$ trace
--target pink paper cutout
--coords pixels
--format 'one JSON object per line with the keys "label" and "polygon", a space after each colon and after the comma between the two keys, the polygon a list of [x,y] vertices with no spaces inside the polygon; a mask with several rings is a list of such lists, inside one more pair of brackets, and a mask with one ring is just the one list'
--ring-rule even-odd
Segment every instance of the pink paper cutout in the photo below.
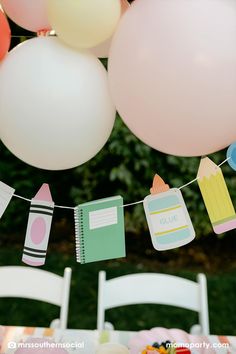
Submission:
{"label": "pink paper cutout", "polygon": [[51,194],[49,187],[49,185],[45,183],[44,183],[39,190],[33,199],[34,200],[40,200],[44,201],[53,202]]}
{"label": "pink paper cutout", "polygon": [[38,218],[34,220],[31,226],[31,239],[34,244],[40,244],[43,240],[45,236],[46,232],[46,225],[45,221],[42,217],[38,217]]}
{"label": "pink paper cutout", "polygon": [[31,202],[30,210],[27,227],[24,247],[22,261],[27,264],[33,266],[39,266],[44,265],[47,251],[48,243],[50,232],[54,206],[48,184],[43,184]]}
{"label": "pink paper cutout", "polygon": [[34,267],[45,265],[43,264],[46,262],[42,261],[37,261],[39,262],[33,261],[27,258],[23,255],[22,261],[26,264]]}

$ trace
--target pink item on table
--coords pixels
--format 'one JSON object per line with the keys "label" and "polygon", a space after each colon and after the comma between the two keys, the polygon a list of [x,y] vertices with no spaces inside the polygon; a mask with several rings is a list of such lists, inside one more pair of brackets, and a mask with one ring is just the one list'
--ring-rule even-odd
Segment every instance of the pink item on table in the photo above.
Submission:
{"label": "pink item on table", "polygon": [[152,345],[155,342],[161,343],[162,342],[169,341],[172,343],[177,343],[196,344],[196,348],[191,348],[191,353],[196,354],[215,354],[214,350],[210,348],[201,348],[199,349],[197,345],[201,343],[210,344],[208,338],[204,336],[191,335],[184,331],[179,329],[169,329],[158,327],[150,330],[146,330],[140,331],[137,335],[133,336],[129,342],[128,346],[130,350],[130,354],[141,354],[143,349],[148,345]]}

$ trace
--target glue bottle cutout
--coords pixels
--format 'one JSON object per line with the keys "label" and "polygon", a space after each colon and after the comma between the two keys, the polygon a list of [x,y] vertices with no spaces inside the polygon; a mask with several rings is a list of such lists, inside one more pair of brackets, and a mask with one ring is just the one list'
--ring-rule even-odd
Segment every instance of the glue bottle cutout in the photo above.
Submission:
{"label": "glue bottle cutout", "polygon": [[25,241],[22,260],[25,263],[32,266],[40,266],[44,264],[46,256],[49,237],[52,219],[54,207],[54,202],[53,202],[48,184],[43,184],[42,186],[31,202]]}
{"label": "glue bottle cutout", "polygon": [[[151,236],[153,247],[157,250],[168,250],[182,246],[192,241],[195,236],[195,232],[181,192],[181,191],[175,188],[170,189],[159,176],[155,176],[153,185],[151,192],[156,192],[158,193],[147,196],[144,200],[144,208]],[[162,187],[157,188],[155,183],[160,183]],[[161,190],[166,190],[162,192],[158,192]]]}

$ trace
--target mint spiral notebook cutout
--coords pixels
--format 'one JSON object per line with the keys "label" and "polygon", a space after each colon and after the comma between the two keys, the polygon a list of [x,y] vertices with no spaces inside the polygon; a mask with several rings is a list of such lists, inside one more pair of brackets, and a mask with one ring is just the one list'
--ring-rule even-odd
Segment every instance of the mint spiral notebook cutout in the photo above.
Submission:
{"label": "mint spiral notebook cutout", "polygon": [[147,196],[144,200],[144,208],[151,236],[153,247],[158,251],[176,248],[184,245],[192,241],[196,235],[181,192],[176,187],[164,192],[154,195]]}
{"label": "mint spiral notebook cutout", "polygon": [[119,196],[113,196],[115,197],[106,198],[81,204],[76,207],[74,212],[75,220],[76,248],[76,260],[81,264],[98,261],[117,258],[125,257],[126,253],[125,248],[124,212],[123,205],[123,198]]}

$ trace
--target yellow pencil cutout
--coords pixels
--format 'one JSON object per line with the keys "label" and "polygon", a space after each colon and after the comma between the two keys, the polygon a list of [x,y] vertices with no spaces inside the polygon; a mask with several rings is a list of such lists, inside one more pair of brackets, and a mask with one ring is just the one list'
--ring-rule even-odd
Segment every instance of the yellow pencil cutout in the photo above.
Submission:
{"label": "yellow pencil cutout", "polygon": [[236,215],[235,211],[221,168],[217,166],[214,162],[207,157],[201,158],[201,160],[198,172],[198,182],[199,186],[207,211],[215,233],[220,234],[225,232],[236,228]]}

